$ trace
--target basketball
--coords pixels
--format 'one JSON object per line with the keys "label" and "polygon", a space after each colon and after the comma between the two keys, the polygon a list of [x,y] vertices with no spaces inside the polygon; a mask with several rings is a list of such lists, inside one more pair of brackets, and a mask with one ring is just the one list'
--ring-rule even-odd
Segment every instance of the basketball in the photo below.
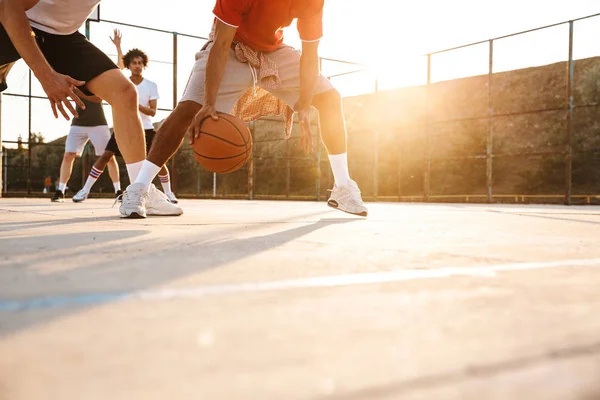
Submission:
{"label": "basketball", "polygon": [[240,169],[247,161],[250,157],[252,152],[252,139],[250,131],[241,120],[231,115],[218,112],[219,119],[215,120],[208,118],[202,122],[200,137],[195,139],[192,146],[195,157],[198,163],[207,170],[218,173],[229,173]]}

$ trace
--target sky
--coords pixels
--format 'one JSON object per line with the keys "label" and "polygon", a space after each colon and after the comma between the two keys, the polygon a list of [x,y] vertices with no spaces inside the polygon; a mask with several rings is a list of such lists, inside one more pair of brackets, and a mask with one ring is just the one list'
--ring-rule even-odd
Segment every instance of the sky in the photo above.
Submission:
{"label": "sky", "polygon": [[[486,0],[428,0],[412,1],[390,0],[325,0],[324,21],[324,36],[320,44],[320,56],[355,62],[361,66],[330,62],[323,62],[323,73],[328,76],[357,70],[361,72],[331,79],[344,96],[373,92],[377,78],[380,90],[426,83],[426,54],[432,52],[594,14],[600,12],[600,2],[596,0],[517,0],[490,1]],[[121,0],[102,0],[100,13],[102,19],[207,37],[213,20],[212,11],[214,0],[147,0],[141,1]],[[139,47],[147,52],[152,60],[144,76],[158,83],[161,96],[159,108],[173,107],[172,35],[145,31],[104,22],[91,24],[91,41],[113,58],[116,52],[108,37],[114,27],[123,29],[123,48]],[[564,61],[568,53],[568,24],[536,32],[496,41],[494,47],[494,72]],[[432,82],[488,73],[488,48],[487,44],[432,56]],[[26,138],[28,130],[28,114],[27,99],[2,96],[2,140],[15,140],[19,134]],[[600,55],[600,16],[575,23],[574,58],[583,58]],[[67,134],[70,122],[53,118],[47,100],[33,100],[31,132],[42,132],[48,141]],[[193,63],[195,52],[204,44],[202,40],[178,36],[178,74],[177,97],[181,94]],[[9,75],[9,93],[28,93],[27,69],[22,60]],[[286,43],[295,46],[301,45],[293,25],[285,31]],[[39,82],[32,83],[32,94],[43,96]],[[163,119],[169,112],[159,112],[157,119]],[[109,107],[105,107],[107,118],[112,119]]]}

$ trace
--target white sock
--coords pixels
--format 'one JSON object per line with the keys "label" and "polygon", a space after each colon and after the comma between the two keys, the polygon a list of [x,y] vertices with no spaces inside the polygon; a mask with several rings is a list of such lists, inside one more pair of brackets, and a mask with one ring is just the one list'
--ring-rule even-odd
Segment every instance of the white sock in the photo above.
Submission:
{"label": "white sock", "polygon": [[66,184],[67,183],[60,182],[59,181],[59,185],[58,190],[61,191],[64,195]]}
{"label": "white sock", "polygon": [[163,176],[163,175],[158,174],[164,193],[166,194],[171,193],[171,186],[170,179],[168,171],[167,170],[167,174]]}
{"label": "white sock", "polygon": [[347,186],[350,179],[347,158],[347,153],[341,153],[343,154],[332,155],[330,154],[328,155],[336,186],[341,187]]}
{"label": "white sock", "polygon": [[115,192],[116,193],[121,190],[121,186],[120,182],[113,182],[113,184]]}
{"label": "white sock", "polygon": [[89,192],[94,184],[102,173],[103,173],[103,171],[96,169],[98,168],[93,167],[92,168],[84,186],[84,190],[85,189]]}
{"label": "white sock", "polygon": [[126,164],[126,167],[128,172],[129,178],[132,183],[136,181],[137,177],[140,172],[145,161],[141,161],[134,163],[130,164]]}
{"label": "white sock", "polygon": [[135,183],[142,183],[147,190],[153,180],[161,169],[161,167],[157,166],[151,162],[147,160],[145,160],[134,182]]}

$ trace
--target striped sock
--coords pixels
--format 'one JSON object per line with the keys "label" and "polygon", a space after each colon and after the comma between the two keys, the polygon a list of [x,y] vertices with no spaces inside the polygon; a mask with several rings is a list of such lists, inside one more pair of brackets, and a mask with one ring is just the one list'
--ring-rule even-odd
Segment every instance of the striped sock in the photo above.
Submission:
{"label": "striped sock", "polygon": [[84,188],[88,191],[90,191],[93,185],[103,172],[103,171],[98,169],[94,167],[93,166],[88,177],[85,184]]}
{"label": "striped sock", "polygon": [[171,189],[170,178],[168,171],[167,174],[163,176],[159,174],[159,176],[158,174],[162,186],[165,193],[171,193]]}

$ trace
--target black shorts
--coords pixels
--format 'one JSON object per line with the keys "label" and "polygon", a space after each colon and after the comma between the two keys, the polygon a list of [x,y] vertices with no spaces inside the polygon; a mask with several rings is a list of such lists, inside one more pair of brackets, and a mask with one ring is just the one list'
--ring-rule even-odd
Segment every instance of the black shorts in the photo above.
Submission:
{"label": "black shorts", "polygon": [[[37,44],[50,65],[56,72],[70,76],[75,79],[88,82],[94,78],[109,70],[118,68],[109,57],[87,40],[85,36],[78,32],[68,35],[54,35],[32,27],[35,33]],[[6,76],[11,65],[21,58],[11,41],[4,27],[0,23],[0,91],[6,90]],[[84,86],[81,90],[88,95],[93,94]]]}
{"label": "black shorts", "polygon": [[[105,151],[109,151],[113,152],[116,156],[122,156],[117,144],[114,133],[113,133],[111,137],[106,146]],[[145,130],[146,154],[148,154],[150,150],[154,137],[156,132],[152,129],[147,129],[149,130]]]}

